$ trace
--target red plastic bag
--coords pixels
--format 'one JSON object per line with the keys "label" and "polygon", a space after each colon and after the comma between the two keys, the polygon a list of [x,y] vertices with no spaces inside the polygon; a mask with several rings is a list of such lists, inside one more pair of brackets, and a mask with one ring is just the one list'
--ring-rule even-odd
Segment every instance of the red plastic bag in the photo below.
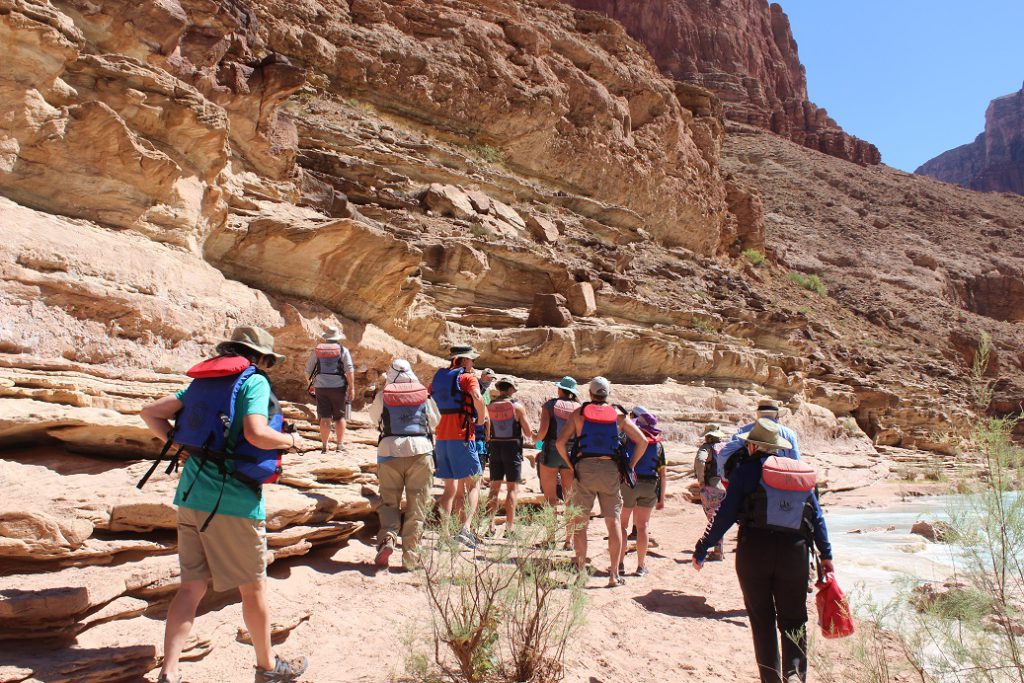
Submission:
{"label": "red plastic bag", "polygon": [[854,633],[854,625],[848,601],[833,573],[829,572],[820,580],[816,584],[817,589],[816,602],[819,618],[819,623],[824,637],[830,639],[846,637]]}

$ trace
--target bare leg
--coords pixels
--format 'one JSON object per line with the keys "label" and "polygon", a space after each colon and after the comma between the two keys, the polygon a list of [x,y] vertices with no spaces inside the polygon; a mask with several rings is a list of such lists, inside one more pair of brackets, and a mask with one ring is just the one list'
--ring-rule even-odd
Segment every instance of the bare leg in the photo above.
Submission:
{"label": "bare leg", "polygon": [[653,508],[639,507],[635,508],[634,521],[637,527],[637,539],[636,544],[637,552],[638,568],[645,567],[646,561],[646,556],[649,544],[649,523],[652,513]]}
{"label": "bare leg", "polygon": [[587,557],[587,530],[589,519],[589,511],[573,518],[571,526],[574,530],[573,534],[576,562],[577,568],[582,571],[584,569]]}
{"label": "bare leg", "polygon": [[343,418],[335,422],[336,448],[340,450],[342,446],[345,434],[346,426],[346,421],[344,417]]}
{"label": "bare leg", "polygon": [[256,651],[257,665],[261,670],[272,670],[275,666],[275,659],[271,644],[271,623],[267,601],[266,580],[260,580],[239,587],[242,601],[243,618]]}
{"label": "bare leg", "polygon": [[445,514],[450,515],[452,514],[459,482],[459,480],[449,479],[442,479],[443,483],[444,489],[441,497],[439,501],[439,506]]}
{"label": "bare leg", "polygon": [[506,531],[510,530],[514,527],[515,514],[518,496],[518,482],[507,482],[507,494],[505,502],[506,520]]}
{"label": "bare leg", "polygon": [[[565,501],[570,501],[572,492],[574,485],[574,476],[570,475],[566,469],[558,470],[558,478],[561,482]],[[573,537],[573,526],[567,524],[566,543],[567,545],[571,544]]]}
{"label": "bare leg", "polygon": [[464,531],[470,531],[477,509],[479,500],[480,488],[479,484],[480,480],[478,477],[467,477],[459,481],[460,492],[459,499],[463,501],[461,516]]}
{"label": "bare leg", "polygon": [[557,485],[558,469],[541,464],[539,470],[539,475],[541,488],[547,504],[553,507],[557,506],[559,502],[557,495]]}
{"label": "bare leg", "polygon": [[194,621],[197,608],[207,589],[207,580],[200,579],[183,582],[170,604],[166,619],[164,643],[164,657],[162,672],[171,680],[175,680],[181,653]]}
{"label": "bare leg", "polygon": [[608,533],[608,540],[609,558],[611,565],[609,569],[609,585],[614,585],[619,580],[618,565],[615,559],[621,557],[623,541],[622,531],[619,526],[619,519],[612,517],[605,517],[604,519]]}
{"label": "bare leg", "polygon": [[331,420],[329,419],[321,419],[319,422],[319,426],[322,448],[325,452],[328,447],[328,444],[331,431]]}
{"label": "bare leg", "polygon": [[492,519],[491,523],[493,527],[493,517],[496,513],[498,505],[499,494],[500,494],[501,481],[499,481],[490,483],[486,508],[488,514]]}
{"label": "bare leg", "polygon": [[627,538],[628,534],[630,518],[634,508],[629,508],[623,507],[623,508],[620,514],[620,521],[623,541],[620,555],[618,560],[618,564],[623,564],[628,548],[628,542]]}

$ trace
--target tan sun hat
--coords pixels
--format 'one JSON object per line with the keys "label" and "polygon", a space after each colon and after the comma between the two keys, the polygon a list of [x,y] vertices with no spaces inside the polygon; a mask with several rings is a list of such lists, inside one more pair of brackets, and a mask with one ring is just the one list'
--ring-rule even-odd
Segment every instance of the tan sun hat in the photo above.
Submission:
{"label": "tan sun hat", "polygon": [[767,415],[777,415],[780,409],[778,402],[770,399],[763,399],[758,402],[756,413],[763,413]]}
{"label": "tan sun hat", "polygon": [[780,435],[780,425],[774,421],[766,418],[760,418],[755,422],[751,431],[745,434],[736,435],[738,438],[744,441],[755,444],[765,450],[783,450],[792,448],[792,444]]}
{"label": "tan sun hat", "polygon": [[329,326],[322,334],[323,339],[327,342],[334,343],[341,341],[343,339],[343,335],[339,328],[335,326]]}
{"label": "tan sun hat", "polygon": [[478,358],[480,354],[470,345],[455,345],[450,348],[450,358],[454,359],[459,358],[463,358],[474,359]]}
{"label": "tan sun hat", "polygon": [[726,434],[723,432],[718,424],[709,424],[705,427],[704,434],[705,439],[709,437],[718,439],[720,440],[726,438]]}
{"label": "tan sun hat", "polygon": [[518,390],[518,388],[514,378],[506,376],[507,377],[502,377],[495,382],[493,386],[497,387],[500,385],[510,385],[513,389]]}
{"label": "tan sun hat", "polygon": [[286,356],[273,352],[274,338],[271,334],[259,327],[253,326],[239,326],[233,330],[231,338],[222,342],[217,345],[217,352],[221,353],[232,345],[240,345],[253,350],[262,355],[271,357],[277,362],[283,361]]}

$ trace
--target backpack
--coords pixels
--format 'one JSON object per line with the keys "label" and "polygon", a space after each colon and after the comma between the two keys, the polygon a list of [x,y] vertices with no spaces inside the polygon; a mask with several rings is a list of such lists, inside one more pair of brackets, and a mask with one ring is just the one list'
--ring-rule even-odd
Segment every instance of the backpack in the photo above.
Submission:
{"label": "backpack", "polygon": [[490,431],[490,442],[522,442],[522,430],[516,412],[516,400],[508,398],[502,398],[491,402],[487,409],[491,424]]}
{"label": "backpack", "polygon": [[427,389],[419,382],[407,382],[387,384],[383,391],[383,407],[380,426],[381,438],[392,436],[429,436],[427,416],[427,401],[429,397]]}
{"label": "backpack", "polygon": [[746,527],[794,533],[809,536],[813,529],[813,498],[816,481],[816,471],[803,462],[777,456],[767,456],[762,459],[762,477],[757,489],[745,499],[742,517]]}
{"label": "backpack", "polygon": [[621,451],[618,424],[619,409],[612,404],[587,402],[582,405],[582,415],[584,422],[578,441],[577,449],[579,458],[607,456],[621,460]]}
{"label": "backpack", "polygon": [[[652,436],[645,434],[648,444],[644,453],[638,461],[634,469],[638,478],[648,479],[657,478],[658,474],[658,465],[660,458],[661,445],[662,439],[662,435]],[[631,461],[636,449],[635,444],[629,439],[625,445],[625,459],[626,463]]]}
{"label": "backpack", "polygon": [[[580,404],[576,402],[558,398],[548,401],[544,406],[549,415],[548,428],[543,440],[544,452],[556,452],[555,443],[559,434]],[[568,449],[570,453],[576,446],[576,437],[569,440]]]}
{"label": "backpack", "polygon": [[[229,451],[227,445],[229,431],[234,419],[236,398],[243,384],[256,373],[264,374],[246,359],[239,356],[220,356],[195,365],[186,375],[194,379],[181,397],[182,407],[174,417],[174,425],[157,459],[137,484],[137,488],[142,488],[175,443],[179,447],[165,471],[168,475],[177,469],[182,451],[198,458],[200,471],[209,462],[214,462],[222,476],[221,496],[229,475],[261,495],[261,484],[276,482],[281,472],[281,450],[260,449],[248,443],[241,434],[233,450]],[[280,432],[284,431],[283,416],[278,399],[271,391],[267,422],[271,428]],[[202,528],[206,529],[216,512],[220,502],[219,496],[217,502]],[[187,500],[191,490],[191,486],[183,495],[183,500]],[[233,467],[228,469],[227,462],[232,462]]]}
{"label": "backpack", "polygon": [[[721,459],[719,455],[725,445],[720,442],[717,443],[704,443],[698,449],[694,462],[694,474],[701,486],[707,486],[715,479],[723,479],[723,475],[724,463],[719,462]],[[702,461],[702,454],[704,454],[704,460]]]}

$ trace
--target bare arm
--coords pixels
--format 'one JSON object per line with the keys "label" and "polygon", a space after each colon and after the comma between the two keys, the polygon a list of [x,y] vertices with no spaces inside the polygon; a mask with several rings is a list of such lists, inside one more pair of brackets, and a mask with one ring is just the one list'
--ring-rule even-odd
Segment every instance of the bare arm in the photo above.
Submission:
{"label": "bare arm", "polygon": [[534,438],[541,438],[546,435],[547,435],[549,427],[549,413],[542,405],[538,431]]}
{"label": "bare arm", "polygon": [[485,423],[487,415],[486,408],[483,401],[482,395],[478,387],[471,395],[477,417],[476,418],[476,425],[482,425]]}
{"label": "bare arm", "polygon": [[581,414],[582,409],[577,409],[559,432],[556,442],[556,448],[561,457],[569,466],[570,474],[572,473],[573,467],[568,452],[568,443],[573,437],[577,435],[579,428],[579,423],[582,419]]}
{"label": "bare arm", "polygon": [[350,371],[345,373],[346,382],[347,390],[347,399],[350,403],[354,400],[355,394],[355,390],[354,373]]}
{"label": "bare arm", "polygon": [[249,414],[244,417],[243,424],[243,434],[246,441],[253,446],[260,449],[288,449],[294,445],[294,435],[281,433],[270,427],[267,416],[256,414]]}
{"label": "bare arm", "polygon": [[516,410],[517,416],[522,432],[525,443],[532,443],[534,440],[534,433],[527,417],[525,406],[517,403]]}
{"label": "bare arm", "polygon": [[184,405],[175,396],[170,395],[147,405],[141,410],[140,416],[153,434],[162,440],[166,440],[172,428],[171,421]]}
{"label": "bare arm", "polygon": [[633,469],[638,461],[642,458],[647,449],[647,441],[641,430],[630,420],[626,417],[620,415],[619,420],[619,427],[633,442],[635,446],[634,454],[629,465],[629,469]]}

